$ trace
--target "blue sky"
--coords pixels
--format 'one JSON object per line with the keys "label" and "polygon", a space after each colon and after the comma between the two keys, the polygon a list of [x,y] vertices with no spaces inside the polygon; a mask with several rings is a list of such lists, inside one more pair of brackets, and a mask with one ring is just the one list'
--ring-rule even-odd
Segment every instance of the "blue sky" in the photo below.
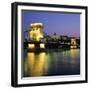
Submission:
{"label": "blue sky", "polygon": [[52,34],[55,32],[56,33],[60,35],[64,35],[78,37],[80,36],[80,14],[76,13],[78,14],[74,13],[70,13],[58,12],[50,12],[44,11],[46,12],[42,11],[28,11],[30,10],[26,11],[25,10],[23,11],[22,12],[22,30],[24,31],[28,30],[29,27],[32,22],[40,22],[44,24],[44,32],[46,32],[46,33],[51,35]]}

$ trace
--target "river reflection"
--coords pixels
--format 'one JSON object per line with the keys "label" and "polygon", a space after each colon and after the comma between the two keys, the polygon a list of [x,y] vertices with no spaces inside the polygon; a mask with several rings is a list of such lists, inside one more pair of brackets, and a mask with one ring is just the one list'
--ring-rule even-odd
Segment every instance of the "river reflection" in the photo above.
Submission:
{"label": "river reflection", "polygon": [[26,77],[42,76],[46,76],[61,75],[73,75],[80,74],[80,50],[78,49],[73,49],[64,51],[51,52],[53,51],[43,52],[38,53],[30,52],[26,53],[24,62],[23,65],[24,63],[23,67],[24,69],[23,76]]}

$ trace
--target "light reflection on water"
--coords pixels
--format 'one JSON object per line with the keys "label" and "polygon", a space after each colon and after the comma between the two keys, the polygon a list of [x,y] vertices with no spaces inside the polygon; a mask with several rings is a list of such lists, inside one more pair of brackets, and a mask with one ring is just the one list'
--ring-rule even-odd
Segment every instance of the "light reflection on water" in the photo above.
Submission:
{"label": "light reflection on water", "polygon": [[72,50],[68,50],[59,52],[39,52],[41,53],[28,52],[25,57],[24,64],[24,69],[23,76],[27,77],[31,76],[29,77],[34,76],[46,76],[61,75],[73,75],[80,74],[80,50],[78,49],[70,49]]}

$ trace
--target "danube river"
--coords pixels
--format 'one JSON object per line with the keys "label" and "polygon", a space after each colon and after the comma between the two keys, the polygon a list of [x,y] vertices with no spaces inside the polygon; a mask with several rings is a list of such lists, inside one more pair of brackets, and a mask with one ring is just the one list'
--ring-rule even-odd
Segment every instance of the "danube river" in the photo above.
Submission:
{"label": "danube river", "polygon": [[22,64],[23,70],[22,70],[23,72],[23,77],[28,77],[47,76],[63,75],[79,75],[80,73],[80,49],[71,49],[69,50],[60,51],[56,51],[40,52],[41,53],[27,52],[25,55],[25,59],[23,61],[23,66]]}

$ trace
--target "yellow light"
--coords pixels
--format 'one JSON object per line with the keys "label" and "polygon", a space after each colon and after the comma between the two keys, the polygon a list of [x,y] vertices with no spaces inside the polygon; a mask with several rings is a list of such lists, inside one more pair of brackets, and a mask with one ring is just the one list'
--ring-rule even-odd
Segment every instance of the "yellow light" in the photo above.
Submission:
{"label": "yellow light", "polygon": [[40,44],[40,48],[45,48],[45,45],[44,44]]}
{"label": "yellow light", "polygon": [[76,46],[71,46],[71,49],[76,49],[78,47]]}
{"label": "yellow light", "polygon": [[77,46],[74,46],[74,48],[77,48]]}
{"label": "yellow light", "polygon": [[37,41],[38,41],[42,40],[40,39],[43,38],[43,33],[42,29],[43,25],[42,23],[33,23],[29,26],[31,26],[31,29],[29,35],[30,39]]}
{"label": "yellow light", "polygon": [[75,48],[73,47],[75,46],[71,46],[71,49]]}
{"label": "yellow light", "polygon": [[46,54],[43,52],[42,52],[38,54],[33,53],[35,52],[30,52],[27,54],[27,58],[26,62],[28,63],[26,67],[28,68],[28,72],[27,70],[28,74],[28,75],[35,76],[42,76],[43,75],[46,70],[47,72],[47,66],[48,68],[46,60]]}
{"label": "yellow light", "polygon": [[35,48],[35,45],[33,44],[28,44],[28,48]]}

